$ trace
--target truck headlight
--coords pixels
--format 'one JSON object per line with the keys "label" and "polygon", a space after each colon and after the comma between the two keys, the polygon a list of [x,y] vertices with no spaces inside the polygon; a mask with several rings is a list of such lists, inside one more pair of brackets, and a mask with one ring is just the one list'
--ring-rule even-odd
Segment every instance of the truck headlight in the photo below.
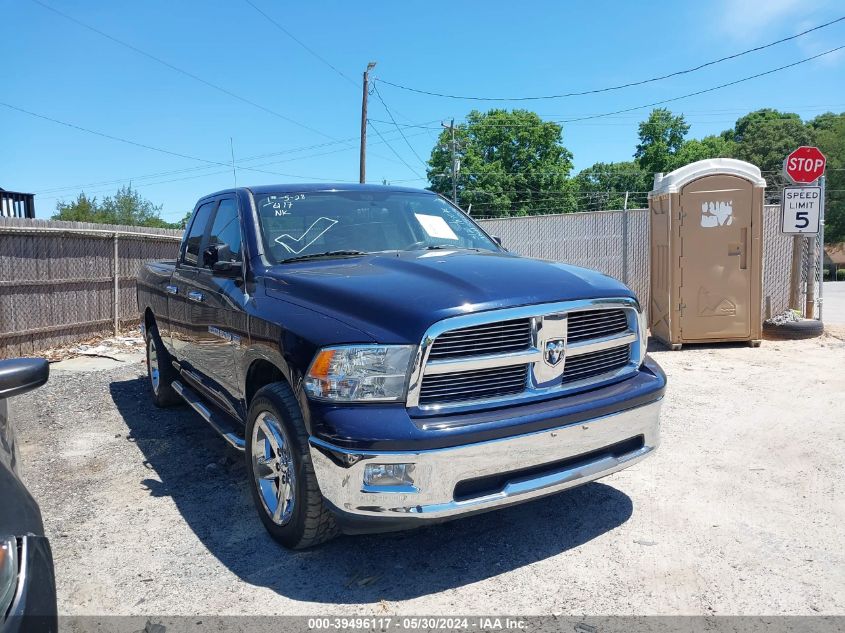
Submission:
{"label": "truck headlight", "polygon": [[17,586],[18,570],[18,558],[17,543],[15,537],[0,538],[0,626],[15,596]]}
{"label": "truck headlight", "polygon": [[342,402],[386,402],[404,400],[408,374],[415,346],[350,345],[324,348],[314,357],[304,382],[305,390],[311,397]]}

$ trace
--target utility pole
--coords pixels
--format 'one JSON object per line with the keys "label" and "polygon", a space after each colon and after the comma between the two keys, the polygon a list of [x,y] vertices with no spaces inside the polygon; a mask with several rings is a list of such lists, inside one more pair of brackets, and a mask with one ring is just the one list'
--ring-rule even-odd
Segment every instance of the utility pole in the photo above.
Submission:
{"label": "utility pole", "polygon": [[369,62],[366,69],[363,74],[363,87],[361,117],[360,147],[359,166],[359,182],[363,185],[366,181],[366,146],[367,124],[368,91],[369,83],[369,72],[376,66],[376,62]]}
{"label": "utility pole", "polygon": [[452,195],[452,202],[457,205],[457,181],[459,166],[456,150],[455,130],[454,119],[452,119],[448,125],[444,122],[441,122],[441,126],[450,130],[451,136],[450,146],[452,162],[451,163]]}

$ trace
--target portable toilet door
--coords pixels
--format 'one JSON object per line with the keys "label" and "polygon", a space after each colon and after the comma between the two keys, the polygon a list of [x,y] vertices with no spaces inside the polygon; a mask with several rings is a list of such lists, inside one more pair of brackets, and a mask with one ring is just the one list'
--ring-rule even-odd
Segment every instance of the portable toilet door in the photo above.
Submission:
{"label": "portable toilet door", "polygon": [[762,217],[765,182],[757,166],[733,159],[709,159],[688,165],[666,175],[656,175],[654,188],[649,197],[652,224],[651,243],[652,255],[650,321],[652,335],[676,349],[683,343],[729,341],[748,341],[758,344],[762,334],[761,304],[762,286]]}

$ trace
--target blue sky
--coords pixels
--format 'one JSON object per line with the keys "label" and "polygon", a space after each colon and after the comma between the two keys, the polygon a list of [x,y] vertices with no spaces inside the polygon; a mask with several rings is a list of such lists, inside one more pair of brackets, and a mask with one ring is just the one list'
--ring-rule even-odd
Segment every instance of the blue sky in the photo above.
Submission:
{"label": "blue sky", "polygon": [[[317,59],[243,0],[125,1],[41,0],[80,21],[199,78],[191,78],[27,0],[0,0],[5,35],[0,40],[1,101],[34,113],[174,153],[168,154],[91,134],[0,106],[0,187],[36,193],[37,215],[48,218],[59,198],[71,199],[81,190],[101,196],[130,181],[146,197],[163,206],[164,219],[180,219],[199,196],[232,185],[230,138],[233,142],[238,184],[357,180],[361,73],[370,59],[378,62],[373,76],[435,92],[489,96],[535,95],[592,89],[665,74],[790,35],[845,14],[841,0],[746,0],[676,3],[592,1],[515,3],[511,2],[291,2],[250,0],[326,62]],[[668,107],[687,116],[693,137],[719,132],[748,110],[770,106],[811,117],[828,110],[845,112],[845,50],[791,69],[714,92],[674,102]],[[602,94],[521,104],[552,120],[623,109],[677,96],[775,68],[845,44],[845,21],[810,35],[690,74],[643,86]],[[631,159],[638,125],[648,109],[564,125],[564,144],[574,153],[576,171],[594,163]],[[425,169],[391,123],[374,123],[393,150],[370,129],[368,180],[425,186]],[[496,105],[423,96],[380,84],[380,93],[400,124],[462,119],[471,108]],[[404,132],[419,157],[428,158],[437,131],[408,127]],[[380,101],[371,97],[370,117],[390,121]]]}

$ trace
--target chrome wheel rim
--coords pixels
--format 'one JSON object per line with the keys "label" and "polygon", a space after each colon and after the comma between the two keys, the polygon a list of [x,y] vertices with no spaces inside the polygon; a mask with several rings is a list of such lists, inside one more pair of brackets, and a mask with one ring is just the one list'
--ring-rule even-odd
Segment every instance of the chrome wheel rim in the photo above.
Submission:
{"label": "chrome wheel rim", "polygon": [[160,386],[160,371],[156,348],[153,340],[151,337],[148,343],[148,372],[153,392],[157,394]]}
{"label": "chrome wheel rim", "polygon": [[290,520],[294,511],[296,482],[294,463],[291,452],[291,446],[284,428],[271,412],[260,412],[256,419],[252,434],[252,469],[255,483],[264,508],[275,525],[286,525]]}

